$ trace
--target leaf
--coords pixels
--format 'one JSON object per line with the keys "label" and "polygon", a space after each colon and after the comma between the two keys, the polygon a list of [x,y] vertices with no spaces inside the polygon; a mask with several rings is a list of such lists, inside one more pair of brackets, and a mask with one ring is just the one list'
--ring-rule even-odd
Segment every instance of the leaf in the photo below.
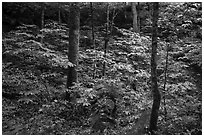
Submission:
{"label": "leaf", "polygon": [[32,103],[30,104],[37,104],[37,102],[34,102],[32,99],[28,98],[22,98],[18,100],[18,102],[28,104]]}

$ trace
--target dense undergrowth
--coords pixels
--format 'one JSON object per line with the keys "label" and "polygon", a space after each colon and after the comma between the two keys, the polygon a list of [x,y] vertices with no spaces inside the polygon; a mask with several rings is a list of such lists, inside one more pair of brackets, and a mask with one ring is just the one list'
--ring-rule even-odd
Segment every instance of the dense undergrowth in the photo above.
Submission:
{"label": "dense undergrowth", "polygon": [[[87,27],[82,27],[81,32],[78,74],[79,72],[79,82],[70,90],[66,89],[66,68],[73,65],[67,58],[68,34],[68,28],[64,25],[51,21],[47,21],[44,29],[40,30],[36,25],[23,25],[12,31],[3,34],[2,46],[2,69],[3,73],[2,78],[2,121],[2,128],[3,134],[33,134],[37,135],[50,134],[137,134],[148,134],[147,130],[152,102],[150,78],[150,66],[151,38],[148,36],[142,36],[129,30],[116,28],[109,42],[107,55],[105,60],[103,51],[104,43],[105,28],[98,27],[96,33],[96,49],[94,50],[91,41],[91,30]],[[185,42],[185,40],[169,43],[159,40],[158,55],[158,66],[159,88],[162,95],[165,99],[166,104],[164,107],[164,100],[162,99],[159,117],[159,129],[158,134],[201,134],[202,125],[201,94],[201,61],[201,41],[195,41]],[[170,45],[167,76],[168,75],[165,92],[163,88],[164,84],[164,73],[166,61],[166,45]],[[106,76],[102,78],[102,70],[104,61],[106,62]],[[93,80],[93,64],[96,63],[96,76]],[[70,92],[69,100],[65,100],[65,93]],[[41,36],[42,31],[44,44],[40,44]],[[166,108],[167,114],[163,109]]]}

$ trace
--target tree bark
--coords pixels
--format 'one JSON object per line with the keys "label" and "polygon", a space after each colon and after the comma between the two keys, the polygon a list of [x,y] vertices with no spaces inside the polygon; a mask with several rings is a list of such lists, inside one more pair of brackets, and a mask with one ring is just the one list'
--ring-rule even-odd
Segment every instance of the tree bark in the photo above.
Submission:
{"label": "tree bark", "polygon": [[71,63],[74,64],[74,67],[68,67],[67,80],[67,88],[68,88],[74,85],[75,82],[76,84],[78,80],[77,75],[77,69],[76,71],[78,64],[78,55],[79,45],[80,21],[80,12],[79,7],[77,3],[71,3],[70,8],[70,13],[69,36],[69,47],[68,58]]}
{"label": "tree bark", "polygon": [[131,3],[133,18],[133,31],[137,33],[139,33],[138,19],[138,13],[137,12],[136,3],[134,2]]}
{"label": "tree bark", "polygon": [[104,60],[103,67],[102,76],[105,76],[106,68],[106,62],[105,64],[106,59],[107,47],[108,47],[109,37],[108,30],[109,32],[109,2],[107,5],[107,17],[106,21],[107,19],[106,24],[106,34],[105,38],[104,51]]}
{"label": "tree bark", "polygon": [[137,9],[136,7],[138,15],[137,19],[138,23],[138,28],[139,34],[141,29],[141,25],[140,12],[140,3],[138,1],[137,5]]}
{"label": "tree bark", "polygon": [[168,67],[168,63],[169,49],[169,44],[167,45],[166,54],[166,61],[164,74],[165,74],[164,80],[164,84],[163,91],[164,92],[163,97],[164,103],[164,107],[165,121],[167,116],[166,102],[166,97],[165,92],[166,94],[166,89],[167,75]]}
{"label": "tree bark", "polygon": [[[41,14],[41,30],[44,29],[44,18],[45,10],[45,6],[43,2],[41,8],[42,9]],[[43,35],[44,35],[42,30],[41,35],[42,35],[41,38],[41,44],[43,44]]]}
{"label": "tree bark", "polygon": [[155,131],[157,131],[157,125],[158,115],[160,104],[161,96],[158,88],[157,81],[157,70],[156,72],[157,65],[156,61],[157,51],[157,38],[158,26],[157,26],[159,10],[159,4],[160,3],[157,2],[153,3],[153,21],[152,28],[152,49],[151,66],[151,88],[153,96],[153,104],[151,114],[150,120],[150,124],[149,128],[151,133],[154,134]]}
{"label": "tree bark", "polygon": [[[91,17],[91,21],[92,33],[92,39],[93,47],[94,51],[96,51],[95,40],[95,36],[94,32],[95,34],[94,29],[94,23],[93,10],[93,2],[90,2]],[[96,54],[95,56],[94,54],[95,58],[93,62],[93,79],[95,79],[96,71],[96,64],[95,59],[96,61]]]}
{"label": "tree bark", "polygon": [[60,6],[58,9],[58,21],[60,25],[61,23],[61,15]]}

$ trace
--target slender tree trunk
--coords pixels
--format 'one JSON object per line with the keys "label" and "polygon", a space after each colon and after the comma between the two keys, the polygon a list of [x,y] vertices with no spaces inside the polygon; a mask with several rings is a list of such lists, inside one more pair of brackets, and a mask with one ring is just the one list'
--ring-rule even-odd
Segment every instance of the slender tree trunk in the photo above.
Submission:
{"label": "slender tree trunk", "polygon": [[115,8],[116,7],[114,7],[112,15],[112,17],[110,25],[110,35],[112,36],[114,24],[116,24],[114,22],[116,15],[117,17],[118,11],[117,13]]}
{"label": "slender tree trunk", "polygon": [[[44,29],[44,17],[45,11],[45,7],[44,3],[42,3],[42,7],[40,8],[42,8],[41,15],[41,30]],[[42,30],[41,35],[42,35],[41,38],[41,44],[43,44],[43,35],[44,35]]]}
{"label": "slender tree trunk", "polygon": [[103,69],[102,76],[105,76],[106,68],[106,62],[105,64],[106,59],[107,47],[108,47],[109,37],[108,30],[109,32],[109,4],[107,4],[107,16],[106,29],[105,43],[104,46],[104,60]]}
{"label": "slender tree trunk", "polygon": [[165,96],[166,91],[166,87],[167,77],[168,65],[168,61],[169,49],[169,45],[167,45],[167,47],[166,51],[167,49],[166,54],[166,59],[165,72],[164,71],[165,75],[164,82],[164,88],[163,86],[164,93],[163,97],[164,101],[164,107],[165,121],[167,116],[166,102],[166,94]]}
{"label": "slender tree trunk", "polygon": [[157,131],[157,125],[158,115],[160,104],[161,96],[158,88],[157,81],[157,74],[156,70],[157,66],[156,60],[157,52],[157,34],[158,28],[157,24],[159,11],[159,4],[160,3],[157,2],[153,3],[153,13],[152,36],[152,49],[151,66],[151,88],[153,96],[153,104],[151,113],[150,122],[150,126],[149,128],[151,133],[154,134],[154,131]]}
{"label": "slender tree trunk", "polygon": [[75,82],[76,84],[78,80],[77,75],[77,69],[76,71],[78,64],[78,56],[79,44],[80,22],[80,14],[79,7],[77,3],[71,3],[70,8],[70,13],[69,36],[69,47],[68,58],[70,62],[74,64],[74,67],[68,67],[67,80],[67,88],[68,88],[74,85]]}
{"label": "slender tree trunk", "polygon": [[112,35],[113,28],[114,24],[114,19],[116,15],[115,10],[115,8],[113,9],[112,18],[110,22],[110,34]]}
{"label": "slender tree trunk", "polygon": [[61,23],[61,15],[60,8],[59,6],[58,13],[58,21],[60,25]]}
{"label": "slender tree trunk", "polygon": [[61,4],[62,3],[58,2],[58,21],[60,25],[61,23]]}
{"label": "slender tree trunk", "polygon": [[[94,3],[90,2],[91,16],[91,20],[92,34],[92,39],[93,47],[94,51],[96,51],[95,40],[94,27],[94,23],[93,10],[93,4]],[[95,79],[96,71],[96,61],[95,63],[96,59],[96,55],[94,55],[95,57],[93,64],[93,79]]]}
{"label": "slender tree trunk", "polygon": [[138,25],[138,31],[140,34],[141,25],[140,12],[140,3],[138,1],[137,6],[138,19],[137,17]]}
{"label": "slender tree trunk", "polygon": [[136,5],[136,3],[134,2],[131,3],[133,18],[133,31],[137,33],[139,33],[138,20],[138,15]]}

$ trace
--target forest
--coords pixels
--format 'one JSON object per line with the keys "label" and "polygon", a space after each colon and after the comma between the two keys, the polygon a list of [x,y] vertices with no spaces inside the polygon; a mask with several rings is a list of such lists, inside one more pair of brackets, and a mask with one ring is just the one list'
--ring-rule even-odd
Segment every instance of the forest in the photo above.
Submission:
{"label": "forest", "polygon": [[202,135],[202,2],[197,2],[2,2],[2,127],[2,135],[8,135]]}

